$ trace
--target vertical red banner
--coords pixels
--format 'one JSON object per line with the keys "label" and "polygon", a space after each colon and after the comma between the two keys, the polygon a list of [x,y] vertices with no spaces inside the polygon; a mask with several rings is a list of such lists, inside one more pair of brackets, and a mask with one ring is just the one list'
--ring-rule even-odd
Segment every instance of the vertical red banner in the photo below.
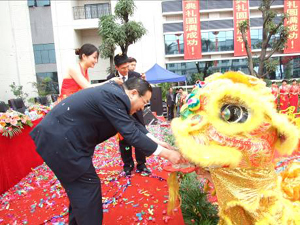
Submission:
{"label": "vertical red banner", "polygon": [[299,27],[299,10],[300,4],[299,0],[285,0],[284,3],[284,12],[288,14],[290,16],[284,22],[284,26],[290,27],[289,28],[289,34],[287,44],[287,48],[284,49],[284,53],[296,53],[300,52],[300,46]]}
{"label": "vertical red banner", "polygon": [[[239,29],[239,25],[241,22],[246,20],[249,24],[249,1],[247,0],[233,0],[233,4],[234,24],[234,56],[243,56],[247,55],[246,49],[243,41],[242,34]],[[249,47],[251,48],[251,43],[250,30],[248,30],[246,34],[247,34],[247,38]]]}
{"label": "vertical red banner", "polygon": [[183,8],[183,17],[184,39],[184,59],[198,59],[202,58],[202,49],[201,40],[200,23],[199,2],[199,0],[189,1],[182,0]]}

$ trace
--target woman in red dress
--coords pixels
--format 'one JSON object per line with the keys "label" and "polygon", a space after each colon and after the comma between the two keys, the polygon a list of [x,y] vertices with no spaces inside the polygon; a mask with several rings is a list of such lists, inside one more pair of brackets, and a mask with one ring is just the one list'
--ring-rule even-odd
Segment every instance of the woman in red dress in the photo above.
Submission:
{"label": "woman in red dress", "polygon": [[296,80],[294,79],[292,82],[292,84],[289,90],[290,102],[290,106],[294,106],[295,108],[294,113],[297,113],[298,107],[298,99],[299,89],[299,85],[298,85]]}
{"label": "woman in red dress", "polygon": [[286,110],[288,108],[289,104],[289,88],[287,84],[287,81],[285,80],[282,81],[282,86],[280,88],[280,110]]}
{"label": "woman in red dress", "polygon": [[[63,99],[83,89],[104,84],[106,82],[99,84],[91,84],[88,73],[88,68],[93,68],[98,61],[99,56],[99,52],[98,48],[91,44],[85,44],[79,49],[75,49],[75,54],[78,55],[80,60],[79,63],[73,66],[69,67],[67,72],[63,79],[61,91],[58,101],[59,103]],[[113,80],[120,84],[124,82],[119,78]]]}
{"label": "woman in red dress", "polygon": [[274,96],[274,101],[275,107],[277,110],[278,106],[278,100],[279,92],[279,88],[276,83],[277,82],[272,82],[271,88],[272,92],[272,93]]}

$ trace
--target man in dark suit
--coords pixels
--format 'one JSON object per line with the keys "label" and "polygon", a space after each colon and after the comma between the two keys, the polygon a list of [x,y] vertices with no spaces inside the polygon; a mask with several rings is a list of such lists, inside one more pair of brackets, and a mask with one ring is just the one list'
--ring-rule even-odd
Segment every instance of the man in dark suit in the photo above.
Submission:
{"label": "man in dark suit", "polygon": [[152,89],[150,85],[147,81],[140,79],[130,79],[122,87],[112,81],[101,86],[85,89],[74,94],[65,99],[55,106],[35,128],[30,134],[36,145],[37,151],[49,167],[50,167],[65,189],[70,201],[69,216],[69,224],[92,225],[97,225],[102,224],[102,198],[100,180],[92,163],[95,146],[113,136],[118,132],[123,136],[128,143],[140,149],[145,155],[149,156],[153,154],[169,159],[173,163],[177,163],[182,160],[180,154],[172,149],[164,142],[158,140],[149,134],[147,130],[136,121],[131,115],[145,106],[143,105],[150,100]]}
{"label": "man in dark suit", "polygon": [[172,120],[174,117],[174,110],[175,100],[172,87],[170,87],[169,91],[166,96],[167,98],[168,115],[168,120]]}
{"label": "man in dark suit", "polygon": [[[130,59],[125,55],[119,54],[114,57],[114,60],[116,72],[111,74],[107,77],[107,80],[111,79],[115,77],[121,77],[124,82],[126,81],[130,78],[140,78],[141,76],[139,73],[132,71],[129,70],[129,63]],[[122,160],[124,164],[123,168],[126,176],[129,176],[134,168],[134,161],[132,155],[132,146],[125,141],[127,140],[121,140],[121,137],[119,141],[119,146]],[[146,157],[143,153],[139,148],[135,148],[135,155],[137,163],[137,172],[144,172],[150,174],[151,172],[145,165],[146,161]],[[143,111],[139,110],[132,116],[136,118],[138,122],[144,126]]]}

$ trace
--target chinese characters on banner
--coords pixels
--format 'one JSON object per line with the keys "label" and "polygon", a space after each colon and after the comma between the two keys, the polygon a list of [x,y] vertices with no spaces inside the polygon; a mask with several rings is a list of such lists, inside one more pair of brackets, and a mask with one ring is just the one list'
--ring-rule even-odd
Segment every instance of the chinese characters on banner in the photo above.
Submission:
{"label": "chinese characters on banner", "polygon": [[286,26],[290,28],[287,44],[287,48],[284,49],[284,53],[293,53],[300,52],[300,46],[299,27],[298,29],[299,23],[299,10],[300,4],[299,0],[285,0],[284,3],[284,12],[288,14],[289,16],[284,22],[284,26]]}
{"label": "chinese characters on banner", "polygon": [[[243,56],[247,55],[246,49],[243,41],[242,34],[239,29],[239,25],[241,22],[246,20],[249,21],[249,1],[247,0],[233,0],[233,4],[234,24],[234,56]],[[251,48],[251,42],[250,33],[249,29],[246,33],[249,47]]]}
{"label": "chinese characters on banner", "polygon": [[202,58],[202,49],[201,40],[200,23],[199,2],[198,0],[194,1],[187,1],[183,0],[182,2],[183,6],[183,17],[184,39],[184,59],[198,59]]}

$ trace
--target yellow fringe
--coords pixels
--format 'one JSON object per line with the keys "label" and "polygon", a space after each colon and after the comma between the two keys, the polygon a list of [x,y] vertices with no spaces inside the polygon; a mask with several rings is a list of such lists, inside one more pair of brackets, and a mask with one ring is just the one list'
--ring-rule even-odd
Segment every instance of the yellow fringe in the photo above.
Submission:
{"label": "yellow fringe", "polygon": [[169,176],[167,181],[169,189],[169,198],[167,210],[168,215],[169,215],[173,214],[173,210],[176,208],[180,207],[180,200],[179,189],[179,185],[177,177],[177,172],[171,172]]}
{"label": "yellow fringe", "polygon": [[211,143],[208,145],[201,145],[195,142],[195,141],[189,134],[184,132],[188,128],[186,128],[184,123],[182,123],[180,117],[172,120],[173,133],[176,139],[177,146],[182,150],[181,153],[185,157],[190,161],[202,167],[219,166],[226,166],[234,168],[240,163],[242,155],[240,151],[234,148],[223,146],[218,145]]}

